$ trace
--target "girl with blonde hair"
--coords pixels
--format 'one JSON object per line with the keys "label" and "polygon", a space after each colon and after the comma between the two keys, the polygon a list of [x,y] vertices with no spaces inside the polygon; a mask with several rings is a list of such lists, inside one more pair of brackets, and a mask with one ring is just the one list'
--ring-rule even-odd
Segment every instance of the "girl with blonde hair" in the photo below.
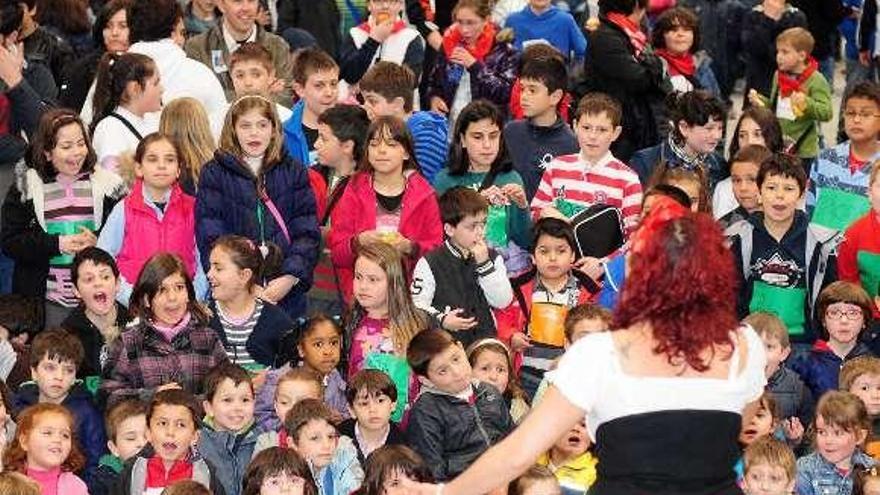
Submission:
{"label": "girl with blonde hair", "polygon": [[180,185],[187,194],[194,195],[198,185],[200,173],[203,165],[212,159],[217,146],[211,131],[208,116],[202,104],[194,98],[188,97],[174,99],[163,108],[159,128],[159,132],[172,138],[178,145],[180,149],[180,162],[181,168]]}

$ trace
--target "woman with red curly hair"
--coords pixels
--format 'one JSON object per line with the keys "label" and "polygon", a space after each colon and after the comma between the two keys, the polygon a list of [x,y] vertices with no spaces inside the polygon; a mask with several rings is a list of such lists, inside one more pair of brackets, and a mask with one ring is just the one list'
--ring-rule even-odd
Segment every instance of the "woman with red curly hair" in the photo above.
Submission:
{"label": "woman with red curly hair", "polygon": [[590,489],[590,495],[682,494],[695,495],[740,495],[732,468],[738,457],[737,439],[743,416],[751,417],[765,385],[764,370],[765,357],[762,341],[750,327],[738,327],[735,308],[736,280],[733,260],[719,228],[709,215],[690,212],[669,198],[659,198],[632,239],[630,269],[612,327],[614,331],[587,335],[571,347],[550,376],[551,386],[538,406],[513,433],[478,459],[467,471],[444,486],[409,483],[421,495],[455,495],[487,492],[515,478],[585,415],[590,436],[598,447],[597,479]]}

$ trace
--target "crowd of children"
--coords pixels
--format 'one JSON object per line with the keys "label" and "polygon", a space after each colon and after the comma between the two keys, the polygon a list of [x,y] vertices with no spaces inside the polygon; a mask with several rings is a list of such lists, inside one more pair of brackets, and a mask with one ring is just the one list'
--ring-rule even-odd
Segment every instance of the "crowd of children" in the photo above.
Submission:
{"label": "crowd of children", "polygon": [[[743,413],[734,474],[746,495],[880,494],[880,86],[877,82],[876,19],[861,16],[860,1],[826,11],[799,0],[702,2],[513,0],[0,0],[0,293],[0,342],[0,494],[370,495],[412,493],[416,483],[451,481],[525,420],[545,397],[560,358],[585,334],[610,331],[633,256],[650,231],[646,218],[670,205],[715,219],[737,269],[736,316],[754,329],[764,344],[764,394]],[[497,489],[515,495],[584,494],[610,470],[602,464],[603,443],[584,420],[565,433],[515,481]],[[821,127],[834,119],[828,23],[834,21],[847,44],[847,83],[838,117],[841,133],[838,144],[825,143]],[[730,96],[737,76],[746,81],[742,111],[732,108]],[[730,137],[726,121],[740,113]]]}

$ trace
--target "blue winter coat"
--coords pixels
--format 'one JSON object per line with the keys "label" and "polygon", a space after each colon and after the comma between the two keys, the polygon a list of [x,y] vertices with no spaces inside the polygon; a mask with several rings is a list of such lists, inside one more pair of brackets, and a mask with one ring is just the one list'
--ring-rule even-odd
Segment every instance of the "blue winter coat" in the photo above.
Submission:
{"label": "blue winter coat", "polygon": [[253,456],[257,439],[263,430],[255,423],[244,432],[238,434],[230,432],[216,430],[208,424],[203,425],[200,430],[198,450],[202,457],[215,468],[215,474],[227,495],[240,495],[242,488],[242,481],[246,470]]}
{"label": "blue winter coat", "polygon": [[[93,396],[83,387],[81,382],[76,381],[62,404],[73,414],[75,422],[75,437],[82,449],[87,461],[83,478],[86,483],[90,485],[100,459],[107,451],[107,442],[103,416],[97,409],[93,402]],[[17,413],[28,407],[39,403],[39,390],[36,382],[26,382],[20,386],[14,397],[13,408]]]}
{"label": "blue winter coat", "polygon": [[[234,234],[245,236],[259,245],[263,242],[276,244],[281,250],[283,257],[280,273],[294,276],[299,281],[280,302],[279,306],[293,319],[305,315],[306,300],[305,295],[311,286],[313,270],[316,263],[320,237],[316,215],[316,202],[308,180],[306,167],[287,156],[286,151],[282,151],[283,158],[278,162],[264,166],[258,179],[238,158],[219,149],[213,159],[202,169],[196,203],[196,239],[202,262],[207,273],[211,246],[221,235]],[[290,243],[274,217],[259,198],[257,192],[257,181],[265,184],[266,191],[282,217],[290,236]],[[258,207],[262,209],[263,229],[258,220]]]}
{"label": "blue winter coat", "polygon": [[303,128],[302,122],[305,105],[305,100],[301,100],[293,106],[291,117],[286,121],[282,123],[284,143],[289,156],[305,165],[311,165],[310,155],[308,141]]}
{"label": "blue winter coat", "polygon": [[857,357],[865,355],[870,355],[870,351],[864,343],[860,342],[842,359],[830,349],[825,341],[817,340],[809,353],[800,356],[788,364],[789,368],[797,373],[810,390],[813,396],[818,399],[826,392],[830,390],[837,390],[840,371],[845,362]]}

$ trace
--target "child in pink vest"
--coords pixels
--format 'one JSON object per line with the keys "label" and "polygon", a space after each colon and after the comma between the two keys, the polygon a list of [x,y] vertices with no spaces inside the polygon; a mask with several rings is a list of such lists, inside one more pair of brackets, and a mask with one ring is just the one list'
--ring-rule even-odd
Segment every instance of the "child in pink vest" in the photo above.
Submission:
{"label": "child in pink vest", "polygon": [[207,291],[207,285],[195,241],[195,198],[184,193],[178,183],[180,172],[180,153],[177,144],[168,136],[157,132],[145,137],[139,144],[135,153],[135,169],[136,179],[128,196],[113,209],[99,237],[97,245],[115,257],[120,271],[120,288],[116,299],[127,306],[132,288],[132,281],[136,280],[143,265],[150,256],[158,252],[168,252],[179,256],[183,261],[190,277],[194,278],[196,292],[200,300]]}

